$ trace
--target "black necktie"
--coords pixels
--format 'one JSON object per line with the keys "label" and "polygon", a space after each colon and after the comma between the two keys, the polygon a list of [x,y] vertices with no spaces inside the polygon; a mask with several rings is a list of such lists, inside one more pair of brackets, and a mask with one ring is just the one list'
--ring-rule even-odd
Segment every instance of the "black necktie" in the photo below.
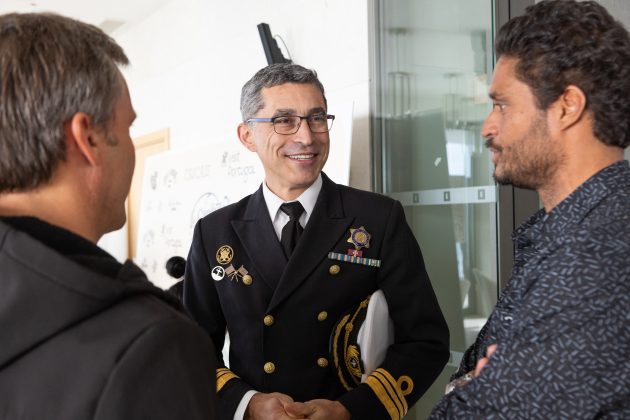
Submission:
{"label": "black necktie", "polygon": [[304,210],[304,209],[299,201],[285,203],[280,206],[281,211],[288,215],[290,219],[283,228],[281,234],[281,241],[280,241],[286,256],[289,259],[303,231],[302,227],[299,223],[299,219]]}

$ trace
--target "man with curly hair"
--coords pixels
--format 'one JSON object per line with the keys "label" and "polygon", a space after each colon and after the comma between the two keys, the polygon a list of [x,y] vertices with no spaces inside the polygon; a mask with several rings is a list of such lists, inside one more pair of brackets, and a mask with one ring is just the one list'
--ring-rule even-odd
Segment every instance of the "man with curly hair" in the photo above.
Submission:
{"label": "man with curly hair", "polygon": [[440,401],[430,418],[452,418],[552,419],[630,418],[630,263],[630,170],[623,152],[630,142],[630,38],[627,31],[601,6],[591,1],[556,0],[539,2],[501,28],[496,40],[497,63],[489,93],[494,105],[482,129],[495,167],[495,179],[501,183],[537,190],[544,207],[514,232],[515,260],[511,278],[488,321],[465,356],[458,372],[454,375],[453,390]]}

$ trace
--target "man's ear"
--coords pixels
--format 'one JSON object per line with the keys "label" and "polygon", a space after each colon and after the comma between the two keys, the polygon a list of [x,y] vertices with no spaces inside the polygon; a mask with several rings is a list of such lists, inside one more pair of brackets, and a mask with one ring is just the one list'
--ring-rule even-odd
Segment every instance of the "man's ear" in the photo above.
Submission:
{"label": "man's ear", "polygon": [[240,142],[249,150],[256,153],[256,146],[253,140],[253,129],[251,125],[246,123],[240,123],[237,128],[237,132]]}
{"label": "man's ear", "polygon": [[565,130],[571,127],[578,122],[579,122],[584,115],[587,103],[586,95],[584,93],[580,88],[574,85],[568,85],[560,96],[552,106],[556,109],[556,123],[560,129]]}
{"label": "man's ear", "polygon": [[96,133],[90,117],[86,114],[82,112],[78,112],[66,123],[65,128],[66,141],[68,142],[70,147],[75,147],[79,155],[92,165],[96,165],[99,161],[99,155],[95,139]]}

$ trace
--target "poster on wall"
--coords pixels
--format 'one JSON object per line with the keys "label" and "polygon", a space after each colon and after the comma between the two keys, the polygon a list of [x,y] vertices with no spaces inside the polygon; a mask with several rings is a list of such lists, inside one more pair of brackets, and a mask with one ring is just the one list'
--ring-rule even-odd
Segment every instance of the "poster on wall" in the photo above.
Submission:
{"label": "poster on wall", "polygon": [[235,202],[257,190],[264,178],[263,168],[256,154],[247,150],[237,141],[228,141],[183,151],[170,151],[148,157],[145,163],[141,203],[141,213],[137,241],[137,250],[135,261],[147,274],[148,278],[157,286],[166,289],[178,281],[168,275],[165,268],[166,261],[173,256],[180,256],[186,259],[192,240],[193,230],[198,220],[216,209]]}

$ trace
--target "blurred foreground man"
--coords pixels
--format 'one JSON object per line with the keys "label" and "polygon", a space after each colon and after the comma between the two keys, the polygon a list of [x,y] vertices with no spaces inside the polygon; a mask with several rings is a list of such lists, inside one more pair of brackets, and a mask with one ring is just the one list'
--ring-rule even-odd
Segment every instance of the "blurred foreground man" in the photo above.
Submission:
{"label": "blurred foreground man", "polygon": [[0,16],[0,419],[214,419],[214,350],[207,336],[185,316],[178,301],[150,284],[141,270],[130,261],[122,265],[95,244],[103,234],[121,227],[125,221],[125,203],[136,158],[128,130],[135,117],[125,82],[117,66],[128,63],[123,50],[98,28],[60,16],[48,14],[12,14]]}
{"label": "blurred foreground man", "polygon": [[494,106],[482,129],[495,166],[495,178],[498,182],[537,190],[544,207],[513,233],[516,252],[511,280],[473,346],[467,351],[455,379],[455,389],[442,399],[431,415],[432,419],[557,419],[630,418],[630,170],[623,154],[630,141],[630,39],[627,31],[597,3],[559,0],[540,2],[502,27],[496,40],[497,63],[490,91]]}
{"label": "blurred foreground man", "polygon": [[[226,327],[230,336],[229,370],[222,359],[218,359],[217,384],[221,419],[275,419],[304,418],[328,420],[350,419],[400,419],[434,381],[448,359],[448,331],[425,269],[420,249],[406,221],[401,203],[387,197],[335,184],[322,171],[329,152],[329,133],[334,116],[328,115],[323,86],[314,72],[294,64],[275,64],[262,69],[244,86],[241,97],[242,122],[238,127],[239,139],[247,149],[258,154],[265,171],[265,181],[255,193],[198,221],[186,269],[183,298],[191,313],[210,334],[217,349],[223,348]],[[368,297],[383,293],[395,331],[391,346],[382,348],[384,358],[373,366],[368,365],[366,354],[375,347],[357,345]],[[382,345],[388,336],[376,336]]]}

